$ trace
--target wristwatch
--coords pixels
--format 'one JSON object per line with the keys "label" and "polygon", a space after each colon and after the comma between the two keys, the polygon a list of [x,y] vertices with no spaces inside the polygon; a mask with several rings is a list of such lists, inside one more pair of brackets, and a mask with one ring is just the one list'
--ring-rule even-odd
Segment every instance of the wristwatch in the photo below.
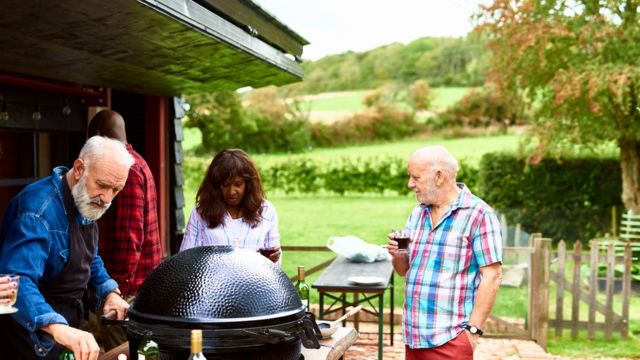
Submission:
{"label": "wristwatch", "polygon": [[475,326],[467,324],[465,327],[465,329],[469,331],[470,333],[475,335],[476,334],[480,336],[484,335],[483,334],[483,331],[479,328]]}

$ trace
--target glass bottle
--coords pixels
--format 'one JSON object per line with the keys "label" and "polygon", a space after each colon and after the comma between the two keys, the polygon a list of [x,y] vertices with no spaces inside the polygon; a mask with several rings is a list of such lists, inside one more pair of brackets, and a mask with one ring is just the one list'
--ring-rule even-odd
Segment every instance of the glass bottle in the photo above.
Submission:
{"label": "glass bottle", "polygon": [[202,336],[202,330],[196,329],[191,330],[191,353],[188,360],[206,360],[206,359],[203,353]]}
{"label": "glass bottle", "polygon": [[59,354],[58,359],[59,360],[75,360],[75,358],[74,353],[70,350],[66,348],[64,348],[62,352]]}
{"label": "glass bottle", "polygon": [[159,348],[157,343],[151,339],[152,332],[148,332],[144,335],[143,340],[140,344],[137,349],[138,360],[159,360]]}
{"label": "glass bottle", "polygon": [[298,280],[295,286],[300,298],[302,303],[305,307],[306,311],[309,311],[309,298],[310,292],[309,287],[305,281],[305,274],[303,266],[298,266]]}

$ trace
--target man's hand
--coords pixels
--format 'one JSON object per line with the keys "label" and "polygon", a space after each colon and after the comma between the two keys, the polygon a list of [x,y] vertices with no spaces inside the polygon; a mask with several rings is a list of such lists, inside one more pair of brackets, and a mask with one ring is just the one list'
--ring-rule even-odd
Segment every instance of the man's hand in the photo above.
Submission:
{"label": "man's hand", "polygon": [[395,242],[395,237],[393,233],[389,233],[388,236],[388,243],[386,246],[387,249],[389,253],[393,256],[395,256],[397,254],[398,248],[398,244],[396,240]]}
{"label": "man's hand", "polygon": [[0,278],[0,304],[9,304],[10,302],[9,296],[15,294],[17,290],[17,282],[12,282],[10,277],[8,276]]}
{"label": "man's hand", "polygon": [[77,360],[97,360],[99,355],[100,349],[92,334],[69,326],[64,324],[50,324],[41,328],[41,329],[53,336],[54,340],[59,344],[72,351]]}
{"label": "man's hand", "polygon": [[464,331],[464,332],[467,336],[471,345],[473,351],[475,351],[476,348],[478,344],[478,342],[480,335],[478,334],[473,334],[467,330]]}
{"label": "man's hand", "polygon": [[124,320],[126,316],[128,311],[129,305],[125,300],[120,297],[120,295],[115,292],[110,292],[106,297],[104,303],[103,310],[103,314],[108,314],[109,312],[116,311],[116,320]]}
{"label": "man's hand", "polygon": [[404,252],[398,252],[398,244],[393,233],[388,233],[388,244],[385,246],[392,257],[392,263],[397,273],[401,276],[405,276],[409,266],[409,258],[408,253]]}

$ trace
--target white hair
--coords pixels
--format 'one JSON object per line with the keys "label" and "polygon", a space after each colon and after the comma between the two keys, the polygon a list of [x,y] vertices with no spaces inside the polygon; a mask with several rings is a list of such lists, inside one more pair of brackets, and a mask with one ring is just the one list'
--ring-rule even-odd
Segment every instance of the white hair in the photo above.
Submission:
{"label": "white hair", "polygon": [[120,141],[101,136],[93,136],[87,140],[87,141],[80,151],[79,157],[85,164],[85,170],[88,170],[90,162],[105,159],[120,164],[129,168],[133,165],[135,161],[132,155],[127,150],[125,145]]}
{"label": "white hair", "polygon": [[455,179],[456,175],[459,170],[459,166],[458,162],[448,150],[442,146],[438,145],[431,145],[418,150],[411,156],[421,159],[419,160],[430,165],[431,171],[433,173],[440,171]]}

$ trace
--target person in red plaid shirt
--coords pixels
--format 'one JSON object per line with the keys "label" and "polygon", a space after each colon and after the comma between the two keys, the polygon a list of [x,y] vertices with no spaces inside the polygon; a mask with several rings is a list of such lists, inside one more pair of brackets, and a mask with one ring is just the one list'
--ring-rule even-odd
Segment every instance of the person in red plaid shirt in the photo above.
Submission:
{"label": "person in red plaid shirt", "polygon": [[[102,110],[93,117],[88,128],[88,136],[99,135],[122,141],[135,160],[134,164],[130,169],[126,183],[119,195],[112,203],[111,207],[98,222],[99,228],[99,252],[109,273],[118,283],[124,299],[131,303],[143,281],[158,265],[162,259],[157,213],[157,197],[155,183],[151,172],[145,160],[127,142],[124,119],[119,113],[109,110]],[[101,338],[106,351],[126,341],[126,334],[119,326],[100,327]]]}

